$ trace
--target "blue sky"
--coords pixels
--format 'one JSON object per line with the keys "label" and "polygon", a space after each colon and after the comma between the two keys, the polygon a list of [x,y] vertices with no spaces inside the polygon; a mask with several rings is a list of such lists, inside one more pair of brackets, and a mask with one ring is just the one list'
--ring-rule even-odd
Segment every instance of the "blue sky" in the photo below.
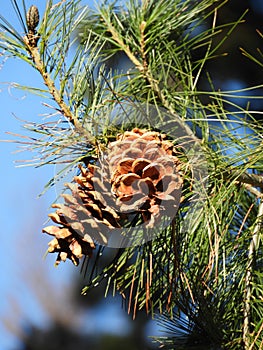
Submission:
{"label": "blue sky", "polygon": [[[15,153],[18,147],[14,143],[0,142],[0,158],[2,191],[1,212],[1,233],[2,253],[0,257],[0,321],[0,349],[5,350],[14,349],[18,341],[15,336],[21,326],[28,320],[39,325],[49,321],[46,316],[29,279],[31,268],[34,274],[41,272],[45,274],[45,279],[49,280],[51,284],[62,284],[68,277],[69,269],[66,264],[59,270],[53,268],[53,259],[48,258],[43,260],[48,238],[41,234],[41,229],[46,219],[50,203],[54,200],[55,194],[51,191],[41,198],[37,199],[47,181],[52,175],[55,170],[50,167],[35,169],[31,167],[16,168],[15,160],[28,159],[33,155],[22,153]],[[9,58],[0,69],[0,91],[1,119],[0,140],[16,138],[5,133],[10,132],[23,134],[22,122],[17,119],[30,120],[36,120],[44,109],[41,105],[41,99],[12,88],[10,82],[17,82],[24,84],[40,85],[37,74],[28,66],[17,59]],[[1,3],[1,14],[13,22],[15,18],[9,0]],[[34,1],[39,8],[43,10],[43,1]],[[12,328],[10,333],[7,329]]]}

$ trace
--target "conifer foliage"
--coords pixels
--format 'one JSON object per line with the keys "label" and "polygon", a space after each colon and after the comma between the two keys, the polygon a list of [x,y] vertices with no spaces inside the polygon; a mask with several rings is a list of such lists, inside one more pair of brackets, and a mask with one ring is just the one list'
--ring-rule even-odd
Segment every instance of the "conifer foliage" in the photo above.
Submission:
{"label": "conifer foliage", "polygon": [[[77,1],[47,1],[44,13],[40,13],[35,5],[28,8],[25,1],[11,0],[21,25],[19,30],[0,15],[0,44],[3,54],[21,58],[39,72],[44,88],[20,87],[50,99],[59,117],[51,110],[48,122],[26,124],[26,128],[31,130],[32,137],[28,142],[28,149],[36,151],[42,156],[36,165],[67,163],[67,168],[76,170],[73,180],[65,185],[65,191],[53,206],[57,210],[49,215],[53,223],[43,229],[44,233],[53,236],[47,252],[58,253],[56,263],[69,259],[77,266],[81,259],[86,275],[87,285],[82,292],[88,295],[89,289],[106,279],[108,284],[105,293],[119,293],[123,296],[129,313],[145,312],[158,317],[161,326],[168,330],[169,336],[154,340],[167,348],[190,349],[263,349],[263,324],[262,217],[263,213],[262,194],[263,184],[261,174],[263,170],[262,127],[253,117],[253,112],[233,104],[230,99],[235,92],[215,91],[205,63],[216,57],[218,48],[244,18],[227,25],[217,26],[217,14],[227,1],[201,0],[130,0],[125,3],[104,1],[94,10]],[[206,76],[211,85],[209,91],[199,91],[199,79]],[[111,251],[112,258],[105,263],[101,256]],[[228,34],[221,41],[215,40],[222,30]],[[61,172],[48,184],[56,184]]]}

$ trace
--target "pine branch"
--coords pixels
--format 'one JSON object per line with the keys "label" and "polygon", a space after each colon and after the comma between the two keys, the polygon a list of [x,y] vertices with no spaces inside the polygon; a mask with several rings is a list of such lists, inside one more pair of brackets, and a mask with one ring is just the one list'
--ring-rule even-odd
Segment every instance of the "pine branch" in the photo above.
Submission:
{"label": "pine branch", "polygon": [[[190,151],[198,156],[198,165],[203,163],[215,164],[203,198],[195,196],[197,191],[194,187],[194,168],[183,147],[177,153],[181,163],[180,174],[183,178],[182,201],[169,227],[154,227],[154,237],[159,237],[143,245],[120,250],[98,276],[97,270],[100,254],[96,256],[90,275],[92,285],[107,277],[109,286],[125,297],[130,311],[134,314],[143,307],[148,312],[167,309],[173,313],[174,308],[189,317],[189,333],[193,331],[192,326],[199,328],[197,334],[201,339],[205,335],[211,342],[234,345],[242,339],[248,348],[251,337],[250,326],[258,317],[253,308],[254,297],[253,284],[255,255],[259,239],[260,221],[263,211],[261,203],[257,214],[257,199],[263,197],[258,189],[263,189],[262,176],[248,173],[253,168],[259,175],[263,169],[259,129],[255,133],[255,138],[249,141],[249,136],[237,137],[233,129],[228,128],[227,124],[230,113],[225,110],[226,100],[236,95],[211,91],[211,105],[204,105],[201,100],[202,94],[208,96],[207,92],[198,91],[198,81],[206,64],[225,37],[214,48],[212,39],[222,28],[216,28],[216,7],[211,7],[214,17],[211,28],[195,35],[194,31],[207,15],[202,12],[214,4],[213,0],[193,1],[154,0],[139,2],[130,0],[123,12],[116,10],[114,4],[102,6],[88,27],[88,37],[84,48],[80,44],[73,59],[67,60],[69,51],[72,47],[72,33],[78,32],[79,24],[86,15],[77,17],[78,9],[75,1],[66,2],[63,6],[49,4],[38,35],[35,29],[38,19],[31,8],[27,24],[27,35],[23,38],[6,21],[2,20],[2,27],[9,35],[3,35],[1,45],[14,55],[21,57],[39,72],[47,88],[50,98],[56,102],[59,112],[70,122],[59,126],[33,124],[30,130],[40,132],[48,141],[29,139],[30,146],[40,148],[45,146],[41,156],[54,156],[54,162],[63,161],[64,150],[75,142],[77,151],[72,155],[74,164],[78,163],[84,151],[90,151],[85,143],[96,144],[94,129],[102,133],[106,140],[117,140],[111,128],[100,124],[105,115],[110,124],[119,112],[117,105],[125,112],[124,101],[154,103],[169,113],[172,122],[179,120],[194,130],[185,137],[185,143],[192,137],[199,147],[192,147]],[[111,185],[105,188],[90,170],[80,167],[81,175],[74,178],[75,186],[70,187],[73,196],[65,195],[64,199],[72,205],[72,211],[59,211],[50,215],[55,224],[66,224],[64,218],[74,214],[70,219],[72,230],[66,229],[67,244],[76,239],[80,242],[76,249],[70,244],[58,259],[69,257],[73,263],[78,264],[80,246],[88,260],[96,244],[85,240],[91,231],[96,233],[99,221],[103,240],[96,243],[107,242],[104,232],[104,223],[110,228],[124,224],[111,205],[105,209],[105,202],[100,202],[100,196],[104,200],[112,192]],[[101,62],[114,56],[117,51],[124,53],[136,69],[113,77],[108,84],[106,75],[100,74]],[[136,215],[133,223],[128,215],[126,225],[120,227],[134,227],[144,219],[147,207],[140,216]],[[198,48],[206,49],[203,58],[192,61],[191,52]],[[155,128],[169,127],[169,114],[166,119],[161,116]],[[215,131],[207,112],[212,112],[214,120],[219,123],[222,129]],[[92,194],[86,186],[87,183],[101,185],[102,192],[92,186]],[[118,169],[122,169],[123,150],[119,149]],[[175,148],[180,141],[167,130]],[[45,232],[55,236],[59,229],[55,226]],[[237,149],[236,157],[225,153],[233,148]],[[201,205],[201,210],[193,210],[194,201]],[[229,34],[241,20],[232,25]],[[57,204],[54,208],[70,208]],[[243,119],[238,126],[247,126]],[[90,167],[89,158],[89,153],[85,164]],[[54,251],[62,248],[53,244]],[[244,113],[244,109],[240,107],[237,113]],[[76,226],[81,229],[79,235],[75,230]],[[158,204],[152,212],[159,210]],[[134,238],[140,233],[138,228]],[[87,213],[87,206],[92,211]],[[255,332],[261,329],[258,325]]]}
{"label": "pine branch", "polygon": [[244,183],[243,184],[243,185],[249,192],[253,194],[258,198],[263,198],[263,194],[258,190],[254,187],[251,186],[251,185]]}
{"label": "pine branch", "polygon": [[144,62],[140,62],[130,49],[129,45],[126,45],[121,37],[118,32],[111,23],[107,21],[106,23],[114,41],[119,45],[122,50],[128,57],[135,66],[142,74],[143,78],[146,78],[149,83],[151,88],[156,94],[162,103],[163,106],[169,110],[172,115],[176,115],[177,118],[178,116],[177,114],[170,104],[166,99],[159,85],[157,80],[153,78],[148,66],[144,49],[144,43],[145,41],[144,36],[144,32],[146,24],[144,21],[141,22],[140,27],[140,32],[141,38],[140,38],[143,61]]}
{"label": "pine branch", "polygon": [[221,176],[222,175],[224,179],[228,180],[231,179],[235,179],[237,182],[246,184],[251,185],[255,187],[261,187],[259,188],[263,189],[263,176],[255,174],[250,174],[246,172],[240,173],[242,174],[236,172],[233,168],[232,170],[225,170],[219,175]]}
{"label": "pine branch", "polygon": [[47,86],[50,93],[60,108],[61,112],[68,121],[73,124],[76,131],[81,135],[86,137],[90,144],[96,145],[96,142],[94,136],[92,136],[90,132],[84,128],[82,124],[78,119],[71,111],[70,109],[64,101],[58,90],[56,89],[55,84],[46,70],[45,65],[41,59],[39,51],[34,39],[33,41],[28,35],[24,39],[27,46],[28,51],[32,59],[35,64],[35,67],[41,75],[43,79],[46,86]]}

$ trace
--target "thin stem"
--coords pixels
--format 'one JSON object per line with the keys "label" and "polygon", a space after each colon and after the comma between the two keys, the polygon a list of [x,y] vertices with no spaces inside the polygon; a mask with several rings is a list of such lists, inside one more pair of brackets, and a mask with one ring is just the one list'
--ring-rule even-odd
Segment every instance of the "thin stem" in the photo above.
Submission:
{"label": "thin stem", "polygon": [[263,198],[263,196],[262,192],[261,192],[254,187],[248,184],[244,183],[243,184],[243,185],[249,192],[253,194],[258,198]]}
{"label": "thin stem", "polygon": [[[152,89],[158,97],[166,109],[169,110],[172,115],[178,116],[177,114],[170,104],[166,99],[158,83],[153,77],[149,69],[149,67],[145,62],[145,57],[143,58],[143,62],[141,63],[137,58],[131,51],[129,46],[125,44],[119,34],[116,30],[112,25],[111,23],[107,22],[106,24],[112,36],[112,37],[125,53],[131,61],[147,80],[149,83]],[[141,23],[141,35],[143,34],[142,30],[144,31],[145,27],[145,23]],[[141,40],[141,44],[143,40],[143,38],[142,37]]]}
{"label": "thin stem", "polygon": [[223,178],[226,179],[235,179],[235,181],[242,183],[251,185],[255,187],[259,187],[259,188],[263,189],[263,176],[258,175],[254,174],[250,174],[245,172],[241,174],[237,174],[235,170],[234,169],[230,170],[232,169],[228,170],[226,170],[222,172]]}
{"label": "thin stem", "polygon": [[72,113],[70,109],[63,99],[63,98],[55,86],[54,82],[50,76],[46,71],[46,68],[43,61],[41,59],[39,51],[37,46],[32,46],[27,43],[27,48],[31,57],[35,64],[35,68],[38,70],[42,77],[46,86],[47,86],[50,93],[56,102],[59,106],[62,114],[68,119],[68,121],[72,123],[78,133],[85,136],[91,144],[95,145],[96,143],[95,138],[83,127],[81,123],[76,116]]}
{"label": "thin stem", "polygon": [[146,22],[144,21],[143,20],[140,26],[140,35],[141,37],[140,42],[141,54],[143,62],[144,72],[147,72],[148,70],[148,66],[147,59],[145,51],[146,46],[145,41],[145,37],[144,30],[145,32]]}
{"label": "thin stem", "polygon": [[[263,323],[262,323],[260,328],[257,333],[254,339],[252,344],[250,346],[248,350],[253,350],[254,348],[254,346],[258,338],[262,333],[263,329]],[[259,349],[262,349],[263,347],[263,338],[259,347]]]}
{"label": "thin stem", "polygon": [[250,306],[251,298],[252,288],[251,284],[253,276],[252,271],[253,273],[253,265],[255,257],[256,250],[258,246],[260,237],[260,231],[262,227],[263,207],[263,203],[261,199],[259,207],[257,218],[257,222],[255,226],[250,244],[248,252],[247,272],[245,278],[245,285],[244,308],[244,312],[243,335],[243,340],[245,349],[250,349],[249,342],[249,329],[251,313],[251,304]]}

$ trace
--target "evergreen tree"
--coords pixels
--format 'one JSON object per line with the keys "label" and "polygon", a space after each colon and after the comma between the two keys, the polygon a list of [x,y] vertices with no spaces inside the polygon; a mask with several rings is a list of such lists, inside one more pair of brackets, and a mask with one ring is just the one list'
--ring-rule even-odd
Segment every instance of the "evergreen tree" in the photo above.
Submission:
{"label": "evergreen tree", "polygon": [[[66,184],[60,203],[52,205],[57,210],[49,215],[54,224],[44,228],[43,232],[53,236],[47,251],[58,253],[56,264],[69,259],[77,266],[81,259],[87,278],[87,285],[83,290],[84,295],[93,286],[107,280],[105,293],[121,293],[132,316],[144,310],[152,316],[158,315],[160,324],[169,330],[170,336],[155,340],[168,348],[189,349],[261,349],[263,345],[262,254],[262,127],[249,109],[231,101],[236,92],[215,90],[208,70],[220,47],[226,39],[243,20],[245,14],[233,23],[217,25],[217,16],[227,1],[201,0],[131,0],[126,3],[105,1],[95,10],[81,6],[80,1],[47,2],[45,13],[40,16],[35,6],[27,8],[24,0],[20,5],[14,0],[12,2],[23,27],[23,35],[1,16],[0,44],[6,55],[11,54],[25,61],[40,73],[45,86],[42,90],[29,87],[25,89],[50,97],[58,116],[51,111],[49,121],[26,126],[34,133],[28,147],[39,151],[42,157],[38,165],[68,162],[64,170],[75,169],[76,173],[71,183]],[[210,85],[208,91],[200,89],[199,79],[205,76]],[[61,171],[48,185],[54,184],[61,175]],[[243,50],[244,54],[253,59],[253,53]],[[262,66],[262,54],[255,62]],[[242,91],[244,93],[257,88],[252,86]],[[223,30],[224,36],[217,39]]]}

